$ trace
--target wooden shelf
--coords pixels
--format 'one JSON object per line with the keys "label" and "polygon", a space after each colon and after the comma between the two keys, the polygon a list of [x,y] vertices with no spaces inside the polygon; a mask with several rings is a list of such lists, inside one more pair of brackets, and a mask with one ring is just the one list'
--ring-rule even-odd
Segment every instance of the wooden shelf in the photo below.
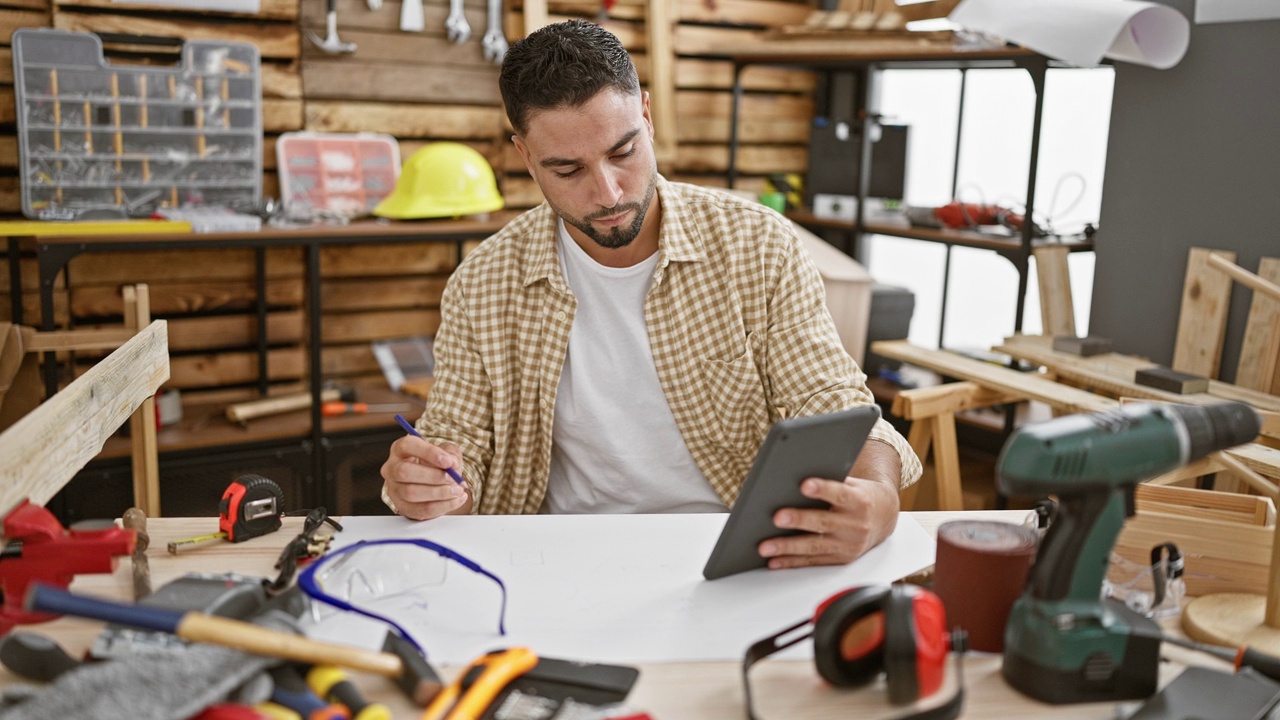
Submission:
{"label": "wooden shelf", "polygon": [[[230,421],[225,417],[226,403],[184,404],[182,421],[174,425],[160,428],[156,434],[160,453],[215,448],[223,448],[281,441],[304,441],[311,435],[310,410],[300,410],[252,420],[242,425]],[[326,435],[348,432],[398,428],[392,412],[329,417],[324,419],[323,431]],[[424,400],[395,392],[385,387],[361,386],[356,389],[357,400],[373,404],[403,404],[408,408],[400,413],[414,420],[423,412]],[[130,453],[129,437],[117,433],[107,440],[97,460],[128,457]]]}
{"label": "wooden shelf", "polygon": [[[863,232],[945,244],[1004,252],[1017,252],[1022,243],[1018,237],[990,235],[970,231],[912,226],[907,224],[863,222]],[[847,220],[818,217],[808,210],[793,210],[786,213],[787,217],[802,225],[854,232],[853,223]],[[1033,247],[1054,245],[1066,247],[1071,251],[1088,251],[1093,249],[1093,241],[1084,239],[1060,240],[1056,238],[1039,238],[1032,241]]]}

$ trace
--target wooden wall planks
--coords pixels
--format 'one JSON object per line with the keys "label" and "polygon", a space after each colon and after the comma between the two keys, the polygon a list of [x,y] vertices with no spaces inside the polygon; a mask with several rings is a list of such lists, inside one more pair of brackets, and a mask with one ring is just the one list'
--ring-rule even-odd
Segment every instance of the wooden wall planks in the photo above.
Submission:
{"label": "wooden wall planks", "polygon": [[[485,0],[466,0],[465,11],[473,36],[464,44],[449,43],[443,28],[449,0],[425,0],[423,32],[399,31],[400,0],[388,0],[375,12],[362,0],[337,0],[339,37],[359,47],[350,55],[325,55],[306,38],[305,30],[325,35],[325,4],[317,0],[262,0],[258,15],[182,11],[165,5],[105,0],[0,0],[0,215],[16,216],[20,210],[10,37],[16,28],[34,26],[254,43],[262,55],[264,195],[278,195],[275,147],[279,134],[290,131],[385,132],[400,140],[402,159],[430,141],[461,141],[481,151],[495,167],[509,208],[530,208],[543,198],[512,147],[497,88],[498,67],[483,58],[480,40],[487,21]],[[169,384],[197,397],[249,398],[256,380],[253,259],[249,251],[201,251],[176,260],[174,252],[86,256],[75,261],[54,294],[58,325],[105,324],[121,313],[120,284],[149,282],[153,314],[170,319],[174,371]],[[601,24],[617,34],[632,54],[642,83],[649,85],[653,66],[673,68],[677,142],[667,171],[672,179],[724,186],[728,155],[731,63],[705,54],[714,44],[751,38],[772,26],[802,22],[812,7],[800,0],[668,0],[669,54],[657,62],[649,56],[648,8],[643,0],[618,0]],[[379,372],[368,341],[435,331],[440,296],[456,257],[451,245],[417,244],[326,248],[322,256],[323,371],[329,378],[364,378]],[[755,66],[744,72],[746,115],[741,125],[740,188],[761,192],[767,173],[804,171],[815,76],[802,70]],[[277,389],[295,388],[306,373],[304,260],[300,250],[268,252],[267,289],[270,384]],[[108,46],[112,62],[175,64],[176,51],[136,45]],[[548,23],[575,17],[599,19],[599,0],[541,1]],[[33,263],[24,259],[22,304],[27,322],[40,322]],[[508,3],[504,20],[509,41],[523,35],[523,3]],[[7,273],[0,273],[0,317],[10,317]]]}

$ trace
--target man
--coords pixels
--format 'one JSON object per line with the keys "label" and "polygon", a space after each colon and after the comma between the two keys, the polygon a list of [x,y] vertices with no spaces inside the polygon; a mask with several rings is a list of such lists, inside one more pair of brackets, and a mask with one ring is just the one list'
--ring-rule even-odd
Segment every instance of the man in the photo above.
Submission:
{"label": "man", "polygon": [[[668,182],[657,173],[648,93],[641,91],[631,60],[616,37],[592,23],[574,20],[545,27],[509,48],[499,81],[517,148],[547,201],[517,218],[471,253],[449,280],[442,302],[442,321],[435,342],[435,380],[426,412],[416,425],[423,435],[395,441],[383,469],[384,499],[400,514],[420,521],[448,513],[622,512],[722,512],[733,502],[771,422],[783,417],[820,414],[871,403],[864,376],[843,349],[826,306],[820,277],[787,221],[771,209],[713,190]],[[890,535],[897,519],[899,489],[917,480],[921,466],[904,439],[881,420],[845,482],[807,478],[801,492],[831,504],[831,510],[782,509],[773,519],[778,526],[810,533],[765,540],[758,549],[773,568],[849,562]],[[457,483],[444,470],[459,472],[466,482]]]}

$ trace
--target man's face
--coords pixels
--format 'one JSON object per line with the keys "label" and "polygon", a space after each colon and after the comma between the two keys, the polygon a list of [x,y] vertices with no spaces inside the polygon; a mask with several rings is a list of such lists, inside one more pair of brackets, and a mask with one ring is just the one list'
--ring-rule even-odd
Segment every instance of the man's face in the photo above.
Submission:
{"label": "man's face", "polygon": [[514,140],[529,170],[552,208],[565,222],[605,249],[625,248],[639,235],[653,200],[656,187],[656,164],[652,141],[653,133],[648,94],[630,95],[612,89],[604,90],[580,107],[536,111],[529,120],[526,133]]}

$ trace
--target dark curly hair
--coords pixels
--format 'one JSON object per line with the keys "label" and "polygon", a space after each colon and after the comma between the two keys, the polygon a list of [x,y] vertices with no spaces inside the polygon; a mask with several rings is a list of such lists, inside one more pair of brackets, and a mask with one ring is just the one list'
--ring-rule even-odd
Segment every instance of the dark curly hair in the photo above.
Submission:
{"label": "dark curly hair", "polygon": [[617,37],[598,25],[584,20],[575,19],[543,27],[511,46],[503,60],[499,84],[509,121],[517,134],[525,134],[531,114],[539,110],[580,107],[608,87],[635,95],[640,89],[637,73],[629,55]]}

